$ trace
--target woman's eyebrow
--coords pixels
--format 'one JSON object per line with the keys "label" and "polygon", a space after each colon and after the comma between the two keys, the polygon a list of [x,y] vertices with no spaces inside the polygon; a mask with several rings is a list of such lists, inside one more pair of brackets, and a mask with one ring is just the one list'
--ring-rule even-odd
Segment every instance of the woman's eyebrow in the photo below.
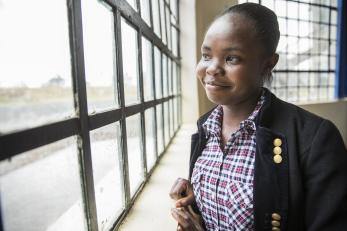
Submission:
{"label": "woman's eyebrow", "polygon": [[[223,49],[224,52],[236,51],[240,51],[243,50],[239,47],[236,47],[236,46],[234,47],[228,47]],[[209,51],[213,50],[208,46],[206,45],[202,45],[201,50],[205,50]]]}
{"label": "woman's eyebrow", "polygon": [[211,48],[205,45],[202,45],[201,50],[206,50],[211,51]]}
{"label": "woman's eyebrow", "polygon": [[239,51],[243,50],[239,47],[229,47],[224,49],[222,50],[227,52],[230,51]]}

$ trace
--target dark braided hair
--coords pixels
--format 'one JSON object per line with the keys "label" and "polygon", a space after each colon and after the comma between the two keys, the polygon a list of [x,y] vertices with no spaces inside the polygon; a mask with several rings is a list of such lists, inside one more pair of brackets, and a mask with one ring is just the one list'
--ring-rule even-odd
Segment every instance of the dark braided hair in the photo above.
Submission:
{"label": "dark braided hair", "polygon": [[236,13],[246,17],[252,20],[257,38],[258,38],[265,49],[267,55],[271,55],[275,53],[278,45],[280,34],[279,27],[276,14],[268,8],[259,4],[253,3],[242,3],[244,4],[235,5],[228,8],[224,11],[222,13],[218,18],[222,16]]}

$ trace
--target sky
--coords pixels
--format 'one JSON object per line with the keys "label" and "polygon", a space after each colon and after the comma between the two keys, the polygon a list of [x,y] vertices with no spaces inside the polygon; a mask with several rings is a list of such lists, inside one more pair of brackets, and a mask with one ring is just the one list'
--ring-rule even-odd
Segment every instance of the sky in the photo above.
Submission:
{"label": "sky", "polygon": [[[67,12],[66,0],[0,0],[0,87],[11,87],[23,85],[30,87],[39,87],[58,75],[62,77],[65,81],[66,86],[71,86],[71,70]],[[84,42],[86,74],[87,82],[93,86],[110,86],[112,83],[113,69],[114,39],[112,15],[110,10],[95,0],[82,0],[82,6]],[[136,67],[136,63],[128,62],[126,71],[129,70],[129,75],[133,75],[133,71]],[[131,52],[127,55],[130,61],[131,59],[136,60],[136,52]],[[133,50],[131,44],[123,44],[125,50]]]}

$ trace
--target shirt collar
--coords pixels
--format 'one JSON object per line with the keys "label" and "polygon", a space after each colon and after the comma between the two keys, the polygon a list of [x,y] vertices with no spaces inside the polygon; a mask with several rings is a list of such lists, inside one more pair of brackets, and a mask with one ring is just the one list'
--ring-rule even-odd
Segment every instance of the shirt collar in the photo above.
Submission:
{"label": "shirt collar", "polygon": [[[212,135],[212,134],[216,135],[220,135],[221,133],[222,122],[223,114],[223,107],[219,104],[212,112],[202,126],[205,132],[206,136]],[[265,101],[265,93],[264,89],[263,89],[258,101],[253,111],[249,116],[248,118],[240,122],[240,126],[239,130],[246,128],[247,130],[249,129],[255,131],[256,129],[255,120],[261,108]]]}

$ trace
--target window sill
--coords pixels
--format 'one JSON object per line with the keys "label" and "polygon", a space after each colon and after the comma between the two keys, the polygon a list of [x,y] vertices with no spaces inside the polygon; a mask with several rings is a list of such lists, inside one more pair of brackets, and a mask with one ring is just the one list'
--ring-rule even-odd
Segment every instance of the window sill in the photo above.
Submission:
{"label": "window sill", "polygon": [[173,202],[169,197],[169,192],[174,182],[178,177],[187,178],[189,164],[190,142],[190,136],[196,129],[194,124],[187,124],[182,125],[176,136],[173,140],[167,151],[161,159],[155,170],[127,216],[118,229],[122,231],[155,230],[176,230],[176,223],[172,217],[171,218],[170,210],[173,206]]}

